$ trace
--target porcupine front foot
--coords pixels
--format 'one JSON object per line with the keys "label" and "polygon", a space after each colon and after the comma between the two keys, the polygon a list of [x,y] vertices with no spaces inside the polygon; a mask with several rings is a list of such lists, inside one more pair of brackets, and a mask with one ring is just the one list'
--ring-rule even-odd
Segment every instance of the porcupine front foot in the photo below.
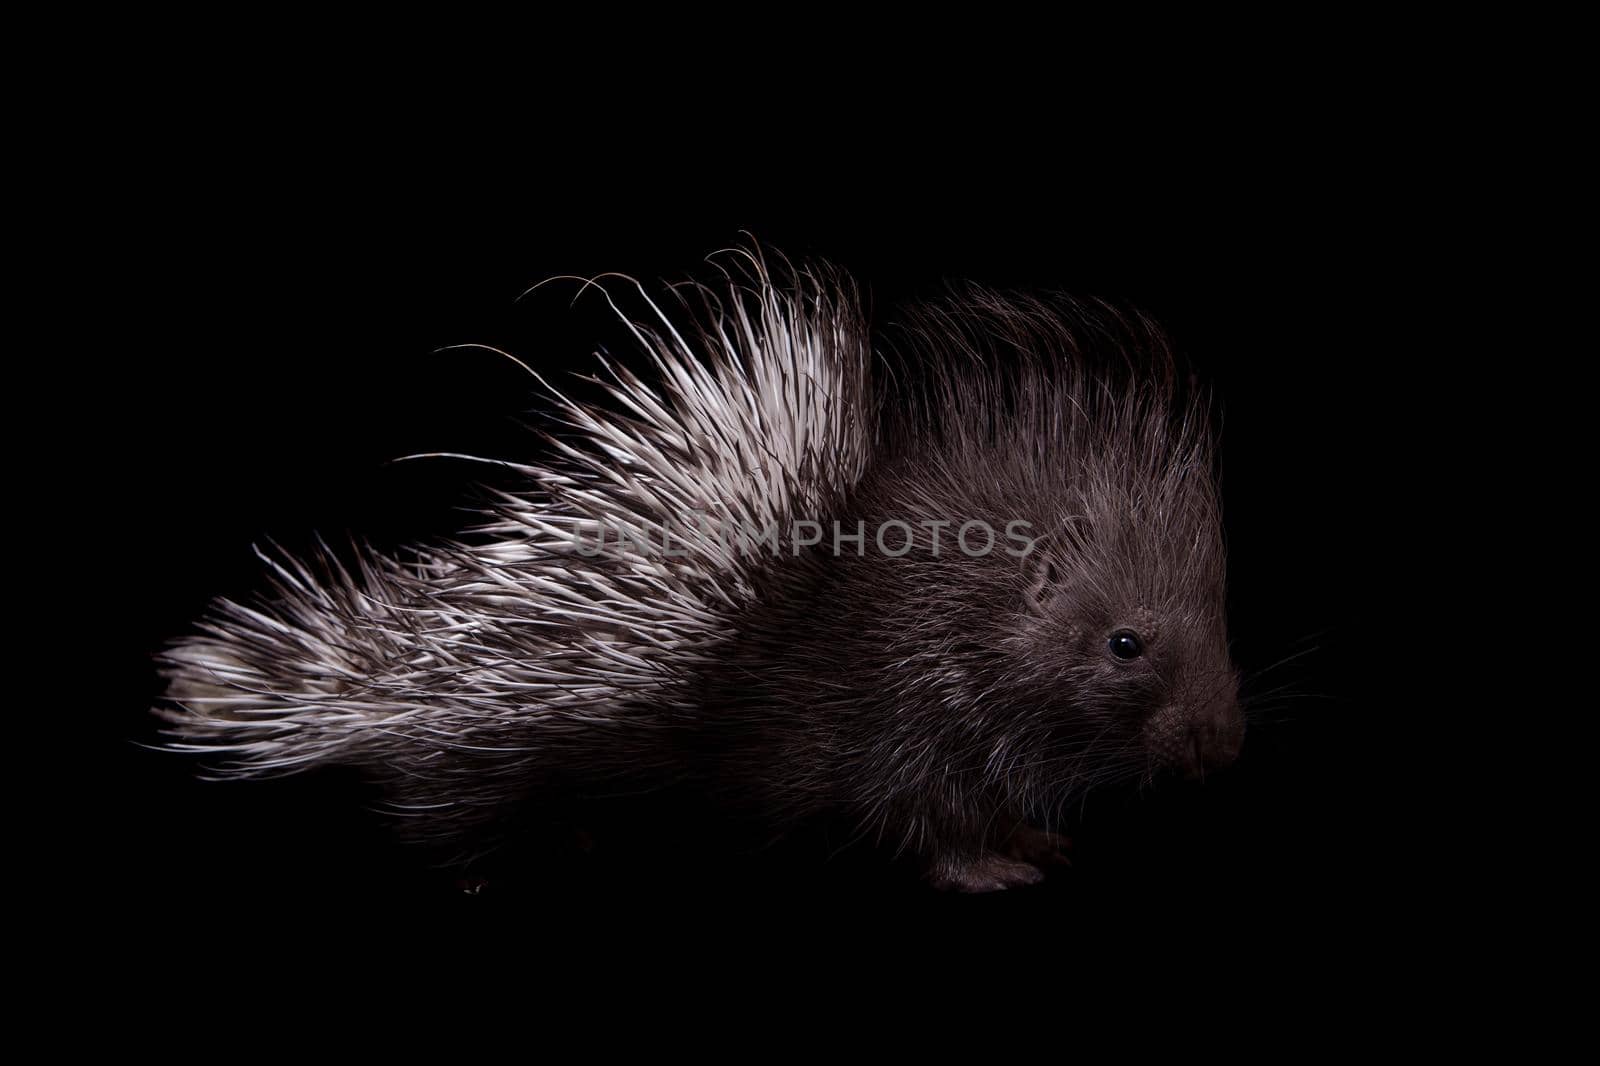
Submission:
{"label": "porcupine front foot", "polygon": [[994,852],[988,852],[976,857],[950,858],[938,860],[932,864],[927,875],[929,883],[938,890],[968,893],[983,893],[1034,884],[1044,880],[1044,872],[1035,865]]}
{"label": "porcupine front foot", "polygon": [[1019,822],[1000,846],[1000,851],[1008,857],[1039,867],[1063,867],[1071,865],[1071,840],[1067,836],[1038,829]]}
{"label": "porcupine front foot", "polygon": [[994,850],[986,851],[975,857],[948,857],[934,861],[929,868],[928,880],[936,889],[967,893],[984,893],[1039,883],[1045,876],[1044,868],[1070,865],[1070,839],[1064,836],[1036,829],[1018,822]]}

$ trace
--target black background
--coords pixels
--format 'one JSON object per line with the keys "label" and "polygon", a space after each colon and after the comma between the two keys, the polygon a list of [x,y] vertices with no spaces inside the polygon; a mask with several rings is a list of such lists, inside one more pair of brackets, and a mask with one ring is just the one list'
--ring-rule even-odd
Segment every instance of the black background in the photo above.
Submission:
{"label": "black background", "polygon": [[[555,138],[474,158],[445,147],[384,152],[324,134],[169,143],[160,163],[107,201],[96,312],[109,328],[93,353],[92,479],[106,510],[89,550],[103,562],[105,632],[88,726],[103,794],[73,818],[92,886],[158,929],[193,923],[195,901],[318,905],[348,900],[471,922],[473,914],[548,914],[551,897],[587,921],[689,908],[708,927],[783,921],[814,910],[909,914],[937,923],[1012,917],[1046,931],[1161,921],[1196,933],[1247,928],[1292,940],[1350,923],[1405,885],[1388,845],[1409,832],[1412,809],[1387,783],[1386,756],[1404,713],[1364,680],[1359,649],[1371,633],[1374,476],[1391,458],[1384,427],[1397,378],[1413,373],[1407,287],[1417,223],[1417,191],[1315,141],[1175,148],[1161,159],[1105,166],[1061,146],[1026,160],[996,144],[909,166],[893,143],[866,141],[827,158],[679,157],[646,145],[597,156],[590,142]],[[601,317],[548,292],[518,301],[527,286],[552,275],[621,271],[646,280],[690,274],[744,231],[792,257],[825,256],[864,283],[876,316],[953,278],[1130,300],[1153,315],[1222,399],[1223,474],[1236,660],[1249,673],[1304,651],[1257,686],[1293,690],[1255,725],[1239,767],[1204,784],[1093,799],[1085,809],[1075,868],[1040,887],[983,899],[937,898],[874,856],[829,857],[828,837],[806,837],[754,858],[724,855],[667,834],[577,859],[534,852],[506,863],[477,897],[387,838],[359,783],[336,774],[269,784],[201,784],[186,761],[139,748],[156,737],[145,711],[158,691],[149,655],[191,623],[214,594],[248,595],[258,569],[249,545],[269,535],[291,548],[353,530],[388,545],[455,529],[475,471],[445,462],[389,464],[394,457],[432,449],[514,457],[530,444],[516,421],[532,404],[525,377],[504,359],[439,346],[476,342],[503,347],[541,370],[581,367]]]}

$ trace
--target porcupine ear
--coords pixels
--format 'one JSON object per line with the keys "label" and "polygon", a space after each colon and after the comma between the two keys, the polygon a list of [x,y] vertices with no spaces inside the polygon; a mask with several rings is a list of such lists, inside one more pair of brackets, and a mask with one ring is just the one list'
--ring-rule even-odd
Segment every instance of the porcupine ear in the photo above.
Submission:
{"label": "porcupine ear", "polygon": [[1028,577],[1028,583],[1025,588],[1024,601],[1030,612],[1037,616],[1045,616],[1049,604],[1055,595],[1060,583],[1059,568],[1046,551],[1036,549],[1027,556],[1024,561]]}
{"label": "porcupine ear", "polygon": [[1065,569],[1056,554],[1060,552],[1078,552],[1088,543],[1090,536],[1089,522],[1084,516],[1071,516],[1050,533],[1035,540],[1022,560],[1027,579],[1023,598],[1029,611],[1038,616],[1044,616],[1054,599],[1062,592],[1065,581]]}

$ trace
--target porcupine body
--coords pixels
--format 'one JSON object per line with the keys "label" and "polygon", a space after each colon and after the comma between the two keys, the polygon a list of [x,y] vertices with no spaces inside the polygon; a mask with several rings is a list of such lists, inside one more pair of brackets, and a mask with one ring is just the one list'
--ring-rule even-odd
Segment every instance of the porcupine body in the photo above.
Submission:
{"label": "porcupine body", "polygon": [[353,567],[270,558],[271,591],[253,604],[217,603],[195,636],[164,654],[174,748],[207,754],[218,773],[262,777],[329,763],[355,765],[379,781],[408,836],[463,844],[491,840],[544,798],[587,790],[649,788],[685,780],[774,831],[826,812],[920,858],[936,885],[977,891],[1032,881],[1057,844],[1049,830],[1067,804],[1092,785],[1169,766],[1193,772],[1231,760],[1243,734],[1222,617],[1223,556],[1208,425],[1199,401],[1181,395],[1164,342],[1147,323],[1101,306],[998,296],[975,288],[910,313],[882,373],[850,283],[825,269],[771,272],[758,254],[744,254],[716,285],[679,287],[630,326],[652,365],[644,376],[596,356],[609,401],[581,403],[544,384],[562,424],[542,462],[511,465],[525,487],[502,494],[483,535],[396,559],[367,551]]}

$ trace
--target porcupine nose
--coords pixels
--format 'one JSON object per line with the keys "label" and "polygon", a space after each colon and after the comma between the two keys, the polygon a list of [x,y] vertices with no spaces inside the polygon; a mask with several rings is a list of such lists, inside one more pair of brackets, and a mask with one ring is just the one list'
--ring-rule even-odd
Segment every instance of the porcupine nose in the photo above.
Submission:
{"label": "porcupine nose", "polygon": [[1189,749],[1185,769],[1189,778],[1203,777],[1205,773],[1226,767],[1236,760],[1242,747],[1244,724],[1242,713],[1234,701],[1210,707],[1190,723],[1188,734]]}

